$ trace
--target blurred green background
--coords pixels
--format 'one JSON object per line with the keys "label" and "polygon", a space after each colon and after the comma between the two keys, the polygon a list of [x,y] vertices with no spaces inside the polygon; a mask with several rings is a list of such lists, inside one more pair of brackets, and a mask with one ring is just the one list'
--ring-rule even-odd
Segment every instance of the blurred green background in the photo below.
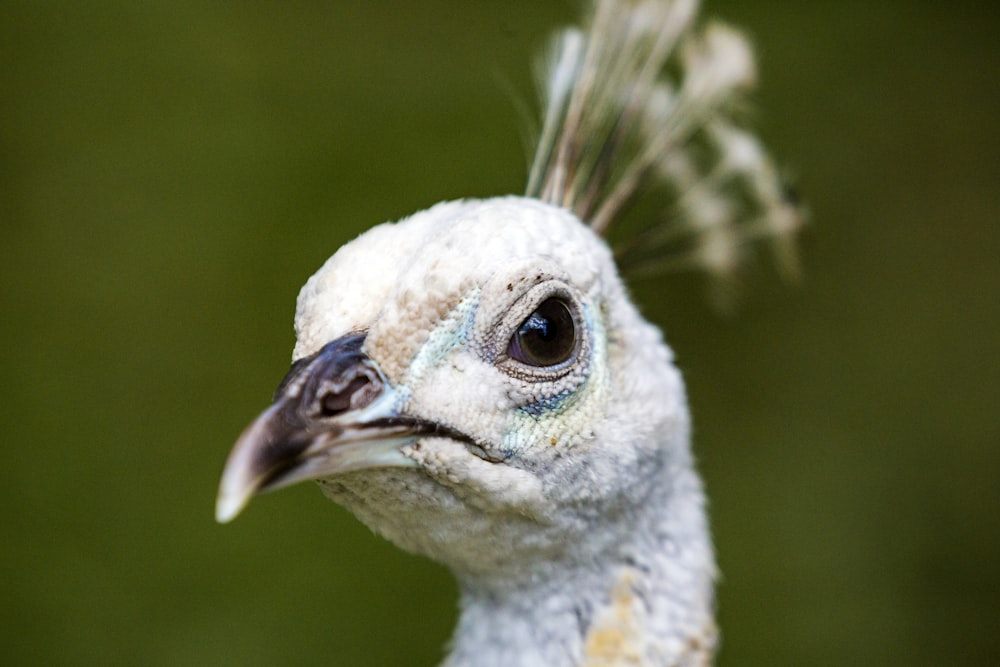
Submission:
{"label": "blurred green background", "polygon": [[[455,620],[455,587],[445,570],[384,543],[308,484],[257,500],[233,525],[217,526],[212,517],[217,478],[234,437],[265,404],[290,361],[292,308],[299,286],[337,247],[368,227],[453,197],[521,192],[526,162],[515,98],[531,98],[530,56],[552,28],[574,18],[574,2],[65,2],[4,1],[0,6],[0,426],[3,435],[0,664],[433,665]],[[750,275],[738,314],[720,319],[705,305],[700,281],[689,276],[634,283],[636,299],[665,330],[689,382],[698,453],[707,482],[723,579],[719,588],[723,665],[1000,665],[1000,242],[1000,20],[992,2],[818,2],[713,0],[703,12],[747,28],[759,47],[762,75],[755,122],[776,156],[795,173],[815,220],[804,239],[805,280],[797,287],[782,286],[767,267]]]}

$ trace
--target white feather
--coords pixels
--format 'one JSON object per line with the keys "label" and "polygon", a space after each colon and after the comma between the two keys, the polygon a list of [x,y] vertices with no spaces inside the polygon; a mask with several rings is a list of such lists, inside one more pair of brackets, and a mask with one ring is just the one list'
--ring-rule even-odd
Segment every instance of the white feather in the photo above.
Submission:
{"label": "white feather", "polygon": [[[739,31],[715,21],[701,30],[694,25],[697,0],[598,0],[584,32],[563,32],[546,64],[543,123],[526,194],[571,210],[600,234],[606,234],[638,198],[666,189],[675,199],[662,205],[663,215],[648,222],[649,232],[625,246],[622,259],[625,271],[634,266],[641,272],[672,267],[703,268],[715,279],[730,280],[740,268],[752,241],[770,238],[783,248],[783,266],[793,262],[791,241],[803,223],[802,212],[784,199],[780,178],[758,140],[731,117],[744,96],[756,83],[757,75],[751,45]],[[696,196],[714,198],[731,209],[724,234],[716,225],[711,240],[694,238],[706,229],[702,219],[705,206],[693,207],[678,204],[696,184],[701,189]],[[754,221],[752,234],[738,229],[748,221]],[[652,239],[670,240],[666,244],[650,243]],[[723,251],[724,242],[733,246]]]}

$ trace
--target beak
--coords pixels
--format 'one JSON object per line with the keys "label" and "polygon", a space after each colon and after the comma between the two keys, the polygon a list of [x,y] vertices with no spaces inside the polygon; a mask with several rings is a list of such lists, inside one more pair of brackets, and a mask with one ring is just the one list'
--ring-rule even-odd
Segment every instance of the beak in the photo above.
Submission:
{"label": "beak", "polygon": [[465,438],[438,424],[401,415],[398,410],[401,400],[376,364],[362,350],[365,334],[354,334],[332,341],[314,355],[296,361],[276,391],[274,402],[241,434],[228,458],[221,480],[216,507],[216,519],[223,523],[231,521],[256,494],[307,480],[365,468],[415,466],[414,462],[399,452],[400,448],[424,435]]}

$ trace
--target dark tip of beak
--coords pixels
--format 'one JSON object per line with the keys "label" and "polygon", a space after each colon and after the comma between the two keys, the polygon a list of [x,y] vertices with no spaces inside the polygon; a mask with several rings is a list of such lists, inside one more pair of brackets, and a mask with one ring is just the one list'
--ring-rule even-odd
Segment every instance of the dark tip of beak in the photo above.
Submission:
{"label": "dark tip of beak", "polygon": [[272,487],[303,463],[303,455],[320,437],[334,443],[342,434],[345,426],[336,420],[345,414],[360,411],[371,404],[384,392],[387,382],[375,364],[362,350],[366,334],[357,333],[332,341],[315,354],[295,361],[276,391],[273,405],[256,419],[240,436],[226,464],[217,502],[217,516],[221,522],[233,518],[255,493]]}
{"label": "dark tip of beak", "polygon": [[330,343],[314,355],[295,361],[276,391],[274,403],[247,428],[236,442],[224,469],[216,507],[217,520],[226,522],[234,518],[255,494],[294,483],[367,468],[393,466],[416,466],[414,461],[400,453],[400,448],[420,437],[444,437],[464,443],[481,458],[487,458],[481,448],[469,437],[447,425],[399,413],[398,396],[375,363],[363,351],[364,333],[347,335]]}
{"label": "dark tip of beak", "polygon": [[269,421],[270,430],[266,439],[266,445],[258,448],[253,470],[262,479],[261,488],[265,488],[269,482],[295,466],[295,460],[313,441],[319,430],[335,438],[343,429],[336,424],[328,421],[349,411],[362,409],[370,404],[384,390],[385,381],[376,367],[362,350],[365,333],[345,336],[326,345],[316,354],[295,361],[275,392],[274,401],[276,412]]}

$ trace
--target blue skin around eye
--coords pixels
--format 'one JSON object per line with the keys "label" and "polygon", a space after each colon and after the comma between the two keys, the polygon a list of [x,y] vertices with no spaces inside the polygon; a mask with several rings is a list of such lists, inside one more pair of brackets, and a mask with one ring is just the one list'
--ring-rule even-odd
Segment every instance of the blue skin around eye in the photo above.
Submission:
{"label": "blue skin around eye", "polygon": [[544,398],[519,408],[520,411],[534,417],[541,417],[545,415],[561,411],[568,399],[574,395],[576,391],[571,391],[567,390],[554,396]]}

